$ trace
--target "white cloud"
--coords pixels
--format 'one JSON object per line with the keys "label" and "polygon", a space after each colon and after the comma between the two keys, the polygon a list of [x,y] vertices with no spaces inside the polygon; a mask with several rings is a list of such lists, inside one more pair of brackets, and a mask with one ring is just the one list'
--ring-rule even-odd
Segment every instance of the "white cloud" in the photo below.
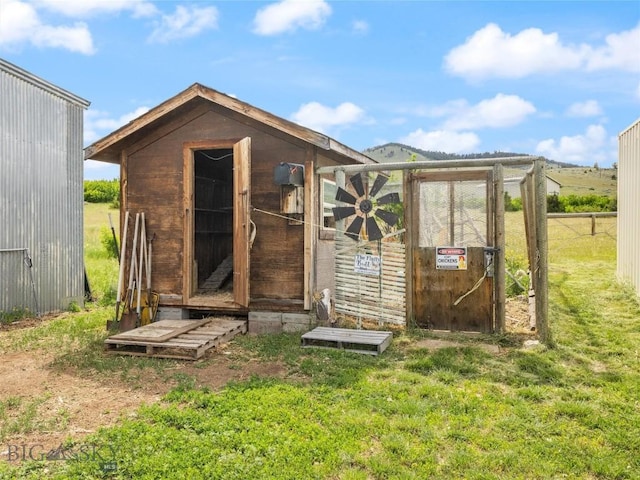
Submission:
{"label": "white cloud", "polygon": [[440,151],[450,153],[461,153],[472,152],[480,145],[480,139],[474,132],[460,132],[440,130],[424,132],[421,128],[398,140],[399,142],[408,145],[425,150]]}
{"label": "white cloud", "polygon": [[17,48],[25,44],[31,44],[37,47],[46,47],[61,48],[88,55],[95,53],[91,34],[86,24],[79,22],[71,26],[55,26],[44,24],[40,19],[37,12],[32,5],[24,2],[12,0],[3,0],[2,7],[2,15],[0,15],[0,47],[11,48]]}
{"label": "white cloud", "polygon": [[361,20],[357,20],[352,22],[352,31],[357,34],[362,35],[363,35],[368,33],[370,28],[369,24],[365,21]]}
{"label": "white cloud", "polygon": [[70,17],[81,17],[83,18],[98,15],[105,13],[116,13],[122,11],[131,11],[134,17],[144,17],[157,14],[157,10],[153,3],[143,0],[35,0],[33,3],[39,7],[60,13]]}
{"label": "white cloud", "polygon": [[587,60],[587,70],[616,69],[631,71],[636,72],[640,72],[640,23],[633,29],[615,34],[608,35],[605,39],[606,45],[593,50]]}
{"label": "white cloud", "polygon": [[174,13],[169,15],[162,15],[160,23],[156,27],[150,36],[148,40],[153,43],[166,43],[172,40],[192,37],[207,29],[214,29],[218,27],[218,10],[214,7],[210,7],[200,8],[191,6],[187,7],[178,4]]}
{"label": "white cloud", "polygon": [[312,30],[320,28],[325,22],[327,17],[331,14],[331,8],[327,2],[323,0],[303,1],[305,0],[282,0],[279,2],[271,4],[259,10],[254,19],[254,33],[267,36],[294,31],[299,28],[303,28]]}
{"label": "white cloud", "polygon": [[559,140],[551,139],[544,140],[538,143],[536,150],[539,154],[553,160],[572,163],[576,163],[584,165],[592,165],[596,162],[606,162],[611,160],[609,147],[610,141],[607,137],[606,131],[602,125],[589,125],[584,134],[580,134],[573,136],[563,136]]}
{"label": "white cloud", "polygon": [[589,100],[582,102],[577,102],[569,106],[566,112],[567,115],[571,117],[590,117],[597,116],[602,114],[602,109],[599,104],[596,100]]}
{"label": "white cloud", "polygon": [[584,53],[581,51],[587,47],[566,47],[562,45],[556,33],[546,34],[538,28],[529,28],[513,36],[504,32],[495,24],[489,24],[475,33],[463,44],[451,50],[445,58],[446,69],[452,74],[465,77],[478,78],[497,77],[520,78],[538,72],[550,72],[580,67]]}
{"label": "white cloud", "polygon": [[84,140],[85,144],[89,144],[107,135],[140,116],[149,111],[149,107],[139,107],[135,110],[124,114],[117,118],[110,118],[107,112],[89,109],[84,114]]}
{"label": "white cloud", "polygon": [[476,32],[463,44],[452,49],[445,57],[445,68],[449,73],[471,79],[480,79],[496,77],[509,78],[521,78],[534,74],[573,70],[583,70],[590,71],[606,69],[617,69],[629,71],[640,71],[640,25],[631,30],[607,36],[604,46],[595,47],[585,44],[576,45],[564,44],[557,33],[546,33],[537,28],[525,29],[514,35],[504,32],[498,25],[491,23]]}
{"label": "white cloud", "polygon": [[352,103],[348,102],[343,103],[334,108],[328,107],[316,102],[310,102],[301,106],[291,117],[293,121],[314,130],[326,133],[329,129],[356,123],[361,122],[365,120],[365,114],[364,110]]}
{"label": "white cloud", "polygon": [[447,130],[465,130],[483,128],[504,128],[516,125],[524,121],[527,116],[536,112],[536,108],[529,102],[516,95],[497,94],[494,98],[483,100],[475,105],[469,105],[464,101],[456,101],[448,107],[443,107],[450,117],[445,122],[443,128]]}

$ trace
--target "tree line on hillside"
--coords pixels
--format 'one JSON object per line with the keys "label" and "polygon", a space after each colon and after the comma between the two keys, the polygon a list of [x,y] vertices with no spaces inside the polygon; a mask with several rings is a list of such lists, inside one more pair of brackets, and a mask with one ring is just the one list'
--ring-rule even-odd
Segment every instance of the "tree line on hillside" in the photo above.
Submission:
{"label": "tree line on hillside", "polygon": [[[454,154],[438,151],[423,150],[418,148],[394,142],[366,149],[365,153],[388,148],[397,148],[404,151],[421,155],[429,159],[438,161],[443,160],[485,159],[511,157],[525,157],[531,155],[524,153],[520,153],[499,151],[478,153],[460,154]],[[578,166],[570,163],[553,161],[545,158],[546,162],[561,167],[575,167]]]}

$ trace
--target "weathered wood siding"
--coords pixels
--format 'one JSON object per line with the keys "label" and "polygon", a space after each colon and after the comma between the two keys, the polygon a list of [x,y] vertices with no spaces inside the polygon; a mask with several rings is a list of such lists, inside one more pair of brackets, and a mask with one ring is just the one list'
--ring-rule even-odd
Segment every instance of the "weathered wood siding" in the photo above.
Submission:
{"label": "weathered wood siding", "polygon": [[[336,284],[335,307],[336,312],[351,317],[376,321],[380,324],[389,324],[404,325],[406,320],[406,298],[405,247],[403,243],[389,241],[379,242],[382,249],[378,250],[378,242],[371,242],[360,247],[352,240],[340,235],[336,242],[335,286]],[[354,272],[354,261],[357,253],[367,253],[381,257],[381,267],[379,275],[371,275]]]}
{"label": "weathered wood siding", "polygon": [[185,116],[175,116],[171,121],[140,138],[125,151],[123,162],[123,207],[133,214],[144,210],[147,220],[147,238],[155,234],[153,249],[153,289],[175,299],[174,304],[182,303],[183,276],[189,272],[183,272],[184,219],[183,146],[185,142],[212,141],[236,141],[244,137],[251,137],[251,205],[270,214],[254,211],[251,216],[258,230],[251,253],[250,291],[252,300],[282,300],[302,302],[304,295],[304,228],[300,225],[290,225],[287,219],[279,218],[280,200],[280,187],[273,183],[273,168],[282,161],[305,164],[308,147],[303,143],[267,126],[241,118],[214,104],[198,104]]}

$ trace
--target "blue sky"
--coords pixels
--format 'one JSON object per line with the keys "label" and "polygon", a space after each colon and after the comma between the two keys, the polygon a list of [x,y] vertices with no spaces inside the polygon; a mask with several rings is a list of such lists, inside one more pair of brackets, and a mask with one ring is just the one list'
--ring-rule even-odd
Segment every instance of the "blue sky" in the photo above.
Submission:
{"label": "blue sky", "polygon": [[[37,0],[0,0],[0,57],[91,102],[85,117],[85,145],[91,144],[141,114],[197,82],[328,135],[357,150],[397,141],[427,150],[466,153],[501,150],[538,155],[587,166],[611,166],[617,159],[617,135],[640,117],[640,1],[502,1],[498,2],[426,1],[259,1]],[[85,179],[117,178],[118,168],[99,162],[85,162]]]}

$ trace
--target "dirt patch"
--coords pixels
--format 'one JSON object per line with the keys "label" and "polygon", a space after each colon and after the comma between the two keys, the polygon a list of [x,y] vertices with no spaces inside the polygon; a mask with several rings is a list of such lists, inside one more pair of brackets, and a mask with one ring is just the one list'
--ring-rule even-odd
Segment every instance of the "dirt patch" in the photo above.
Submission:
{"label": "dirt patch", "polygon": [[529,308],[529,298],[526,296],[518,296],[516,297],[507,298],[505,304],[505,328],[507,332],[521,334],[535,334],[535,327],[532,328],[530,321]]}
{"label": "dirt patch", "polygon": [[34,327],[47,322],[52,319],[56,318],[57,315],[50,314],[52,315],[44,315],[40,317],[27,317],[17,320],[10,322],[0,322],[0,331],[9,331],[13,330],[29,328]]}
{"label": "dirt patch", "polygon": [[120,419],[134,415],[139,406],[157,402],[183,379],[188,379],[196,385],[218,390],[231,381],[241,381],[253,376],[270,377],[283,377],[286,373],[286,368],[282,363],[261,361],[257,359],[236,360],[227,345],[221,345],[218,351],[211,351],[199,362],[171,362],[176,365],[160,371],[148,368],[131,372],[136,378],[132,381],[123,380],[116,375],[108,376],[103,374],[90,376],[86,373],[70,369],[62,370],[52,367],[53,355],[39,350],[4,354],[0,366],[0,398],[5,404],[5,425],[24,417],[25,409],[35,408],[31,424],[35,433],[9,434],[0,449],[0,461],[8,459],[10,445],[42,445],[40,451],[54,449],[69,437],[79,441],[85,436],[99,429],[117,424]]}

